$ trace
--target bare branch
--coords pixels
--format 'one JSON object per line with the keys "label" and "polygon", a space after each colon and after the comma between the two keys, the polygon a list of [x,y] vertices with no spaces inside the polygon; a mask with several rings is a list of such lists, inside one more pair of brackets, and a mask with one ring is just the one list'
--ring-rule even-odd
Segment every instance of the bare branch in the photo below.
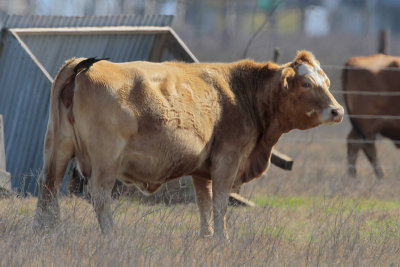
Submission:
{"label": "bare branch", "polygon": [[275,4],[267,13],[264,21],[259,27],[253,34],[249,40],[242,54],[242,58],[243,58],[247,57],[248,51],[251,45],[255,39],[260,33],[265,26],[266,26],[269,21],[269,19],[275,12],[278,7],[284,0],[277,0],[275,3]]}

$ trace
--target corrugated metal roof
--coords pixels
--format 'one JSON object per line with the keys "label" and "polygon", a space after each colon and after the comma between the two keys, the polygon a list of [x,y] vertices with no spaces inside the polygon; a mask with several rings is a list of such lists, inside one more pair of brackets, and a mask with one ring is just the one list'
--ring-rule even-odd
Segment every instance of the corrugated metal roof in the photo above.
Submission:
{"label": "corrugated metal roof", "polygon": [[[163,45],[158,45],[164,53],[160,59],[195,61],[197,60],[185,46],[183,42],[176,35],[170,27],[128,27],[92,27],[70,28],[52,28],[51,30],[44,28],[22,29],[11,29],[15,34],[15,38],[20,39],[32,53],[45,68],[53,79],[66,59],[73,57],[108,57],[114,62],[122,62],[138,60],[149,60],[156,41],[162,40],[156,37],[159,35],[165,36]],[[175,55],[171,54],[171,50],[175,51]]]}
{"label": "corrugated metal roof", "polygon": [[[7,169],[12,175],[12,187],[26,192],[35,193],[37,176],[42,166],[43,160],[43,142],[48,120],[49,99],[51,86],[50,77],[54,77],[65,60],[74,56],[91,57],[89,56],[110,57],[114,62],[140,60],[148,60],[155,38],[155,34],[137,34],[133,33],[117,35],[104,34],[84,35],[69,34],[35,35],[19,35],[7,30],[3,32],[0,47],[0,112],[4,117],[4,124],[6,148]],[[5,28],[14,28],[90,26],[116,26],[120,25],[137,26],[145,25],[156,26],[167,26],[173,21],[171,16],[157,16],[68,17],[20,16],[8,16],[4,23]],[[172,54],[167,51],[163,54],[163,59],[174,59]],[[46,76],[46,70],[50,75]]]}
{"label": "corrugated metal roof", "polygon": [[52,27],[86,27],[109,26],[170,26],[174,17],[170,15],[144,15],[146,16],[135,15],[102,16],[40,16],[28,15],[24,16],[16,15],[3,15],[3,28],[29,28]]}

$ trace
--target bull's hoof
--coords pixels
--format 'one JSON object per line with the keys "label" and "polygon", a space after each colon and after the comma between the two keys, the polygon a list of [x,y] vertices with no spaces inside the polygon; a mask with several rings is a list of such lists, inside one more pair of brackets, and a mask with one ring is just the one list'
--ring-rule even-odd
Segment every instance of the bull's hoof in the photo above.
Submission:
{"label": "bull's hoof", "polygon": [[60,219],[60,215],[58,211],[51,210],[45,211],[38,209],[36,212],[33,225],[33,231],[37,233],[42,232],[46,230],[51,230],[55,228],[59,225],[61,221]]}
{"label": "bull's hoof", "polygon": [[114,226],[113,221],[111,217],[101,217],[99,220],[100,227],[102,234],[106,235],[110,234],[114,232]]}
{"label": "bull's hoof", "polygon": [[348,175],[353,178],[356,178],[356,169],[353,167],[349,167],[348,171]]}
{"label": "bull's hoof", "polygon": [[229,235],[225,232],[223,233],[215,233],[213,236],[213,238],[217,240],[226,242],[230,242],[230,240]]}
{"label": "bull's hoof", "polygon": [[212,239],[213,238],[213,234],[209,234],[207,235],[201,235],[200,234],[199,239],[207,240],[208,239]]}
{"label": "bull's hoof", "polygon": [[37,234],[43,233],[43,232],[55,229],[60,223],[60,221],[56,220],[48,221],[38,220],[34,220],[34,222],[32,228],[33,232]]}
{"label": "bull's hoof", "polygon": [[43,232],[44,228],[44,225],[43,224],[38,222],[35,220],[33,224],[32,229],[35,234],[41,234],[39,233]]}
{"label": "bull's hoof", "polygon": [[200,232],[199,237],[202,238],[209,238],[213,236],[213,232],[212,228],[204,228],[206,229],[201,229]]}
{"label": "bull's hoof", "polygon": [[114,228],[112,227],[101,227],[101,233],[104,235],[109,235],[113,233],[114,232]]}
{"label": "bull's hoof", "polygon": [[382,179],[384,177],[384,173],[381,171],[376,171],[375,174],[378,179]]}
{"label": "bull's hoof", "polygon": [[228,235],[223,235],[211,234],[209,235],[203,235],[199,236],[198,240],[203,241],[209,241],[219,243],[230,243],[231,241]]}

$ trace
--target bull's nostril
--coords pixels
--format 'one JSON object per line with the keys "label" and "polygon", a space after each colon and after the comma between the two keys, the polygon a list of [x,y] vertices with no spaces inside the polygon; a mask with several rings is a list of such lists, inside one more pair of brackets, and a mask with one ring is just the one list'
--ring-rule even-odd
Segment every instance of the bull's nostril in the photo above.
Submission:
{"label": "bull's nostril", "polygon": [[335,117],[339,116],[339,112],[338,109],[332,109],[331,112],[332,116]]}

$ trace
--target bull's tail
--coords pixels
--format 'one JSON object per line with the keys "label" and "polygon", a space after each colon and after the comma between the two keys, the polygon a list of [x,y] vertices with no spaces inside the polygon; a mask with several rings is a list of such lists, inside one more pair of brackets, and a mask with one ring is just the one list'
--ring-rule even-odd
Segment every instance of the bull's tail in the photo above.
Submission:
{"label": "bull's tail", "polygon": [[[342,82],[343,96],[344,102],[347,109],[348,114],[351,115],[352,112],[351,111],[349,107],[348,100],[348,94],[345,93],[348,91],[349,91],[347,86],[348,76],[349,67],[351,67],[349,63],[347,62],[344,67],[342,71]],[[365,135],[359,126],[357,120],[354,118],[350,116],[349,115],[349,119],[352,126],[354,130],[362,139],[366,139],[366,137]]]}
{"label": "bull's tail", "polygon": [[96,57],[92,57],[81,61],[75,66],[73,70],[76,76],[81,70],[90,68],[93,64],[99,61],[103,60],[107,60],[110,58],[105,58],[97,59]]}
{"label": "bull's tail", "polygon": [[81,71],[89,68],[95,63],[104,59],[88,58],[89,59],[81,58],[73,58],[67,61],[60,69],[52,85],[50,100],[50,107],[49,120],[47,132],[46,137],[46,142],[55,142],[56,135],[59,131],[62,111],[68,116],[68,120],[73,124],[72,108],[75,85],[75,78],[77,74]]}
{"label": "bull's tail", "polygon": [[88,59],[80,58],[78,59],[72,58],[65,63],[60,69],[53,83],[51,91],[51,97],[50,116],[54,116],[51,118],[56,127],[59,123],[60,106],[61,102],[66,109],[71,107],[74,94],[75,84],[75,78],[77,74],[83,70],[91,67],[95,63],[101,60],[105,60],[109,58],[100,59],[92,58],[86,58]]}

